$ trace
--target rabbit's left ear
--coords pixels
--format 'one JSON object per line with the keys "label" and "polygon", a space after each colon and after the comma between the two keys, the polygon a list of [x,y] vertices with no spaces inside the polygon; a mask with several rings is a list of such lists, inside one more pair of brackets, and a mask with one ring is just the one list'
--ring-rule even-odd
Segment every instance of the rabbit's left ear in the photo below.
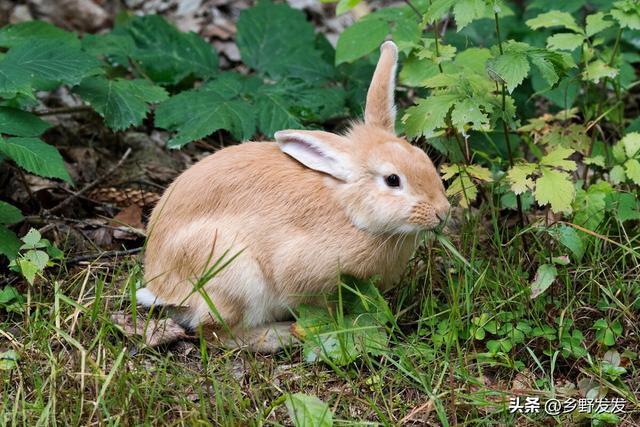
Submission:
{"label": "rabbit's left ear", "polygon": [[367,95],[365,110],[365,124],[381,128],[394,133],[395,129],[396,108],[394,103],[395,79],[398,52],[397,47],[392,41],[387,41],[380,46],[381,54],[374,73]]}
{"label": "rabbit's left ear", "polygon": [[292,130],[283,130],[275,133],[275,138],[281,150],[304,165],[309,168],[332,176],[342,181],[348,181],[353,174],[353,162],[348,147],[348,141],[344,137],[326,132],[318,131]]}

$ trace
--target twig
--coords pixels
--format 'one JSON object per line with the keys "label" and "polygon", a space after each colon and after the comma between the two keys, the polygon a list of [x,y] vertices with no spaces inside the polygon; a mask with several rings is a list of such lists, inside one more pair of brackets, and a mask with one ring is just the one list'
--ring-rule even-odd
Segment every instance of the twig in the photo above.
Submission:
{"label": "twig", "polygon": [[67,265],[73,264],[84,261],[91,260],[96,261],[101,258],[110,258],[128,255],[139,253],[143,250],[143,247],[134,248],[125,250],[118,250],[106,251],[99,253],[94,253],[92,254],[79,256],[68,260],[66,262]]}
{"label": "twig", "polygon": [[50,209],[43,211],[43,215],[49,215],[53,213],[57,212],[67,206],[79,196],[85,193],[93,188],[109,176],[113,174],[113,172],[121,166],[131,153],[131,148],[128,148],[122,157],[117,164],[113,166],[104,174],[100,176],[77,192],[73,193],[72,195],[61,202],[57,205]]}
{"label": "twig", "polygon": [[80,106],[70,107],[65,107],[55,108],[47,110],[33,112],[39,116],[44,116],[66,114],[71,114],[79,112],[86,112],[94,110],[91,106],[85,105]]}

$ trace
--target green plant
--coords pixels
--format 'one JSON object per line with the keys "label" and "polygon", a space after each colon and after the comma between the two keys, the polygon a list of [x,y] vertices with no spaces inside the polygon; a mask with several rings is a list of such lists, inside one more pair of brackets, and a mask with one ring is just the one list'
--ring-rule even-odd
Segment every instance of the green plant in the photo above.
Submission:
{"label": "green plant", "polygon": [[53,260],[61,260],[64,254],[48,240],[41,237],[41,235],[36,229],[31,229],[26,235],[21,238],[23,243],[19,248],[18,255],[9,263],[9,268],[16,272],[20,273],[32,286],[37,275],[42,273],[46,267],[53,265]]}
{"label": "green plant", "polygon": [[615,345],[616,339],[622,336],[623,327],[618,319],[612,322],[604,318],[601,318],[594,322],[593,327],[596,331],[596,338],[601,344],[609,347]]}

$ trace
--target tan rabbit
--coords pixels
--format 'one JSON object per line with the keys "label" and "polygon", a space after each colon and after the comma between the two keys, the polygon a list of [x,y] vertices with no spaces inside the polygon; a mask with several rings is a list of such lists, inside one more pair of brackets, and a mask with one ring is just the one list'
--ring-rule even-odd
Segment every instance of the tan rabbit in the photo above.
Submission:
{"label": "tan rabbit", "polygon": [[[276,142],[249,142],[225,148],[202,160],[179,176],[166,191],[151,216],[145,264],[146,288],[138,290],[137,299],[140,304],[180,306],[180,320],[189,327],[220,325],[220,316],[231,329],[235,338],[229,343],[262,352],[275,351],[291,339],[289,330],[292,307],[335,289],[340,272],[363,278],[380,274],[382,288],[397,282],[415,248],[417,232],[441,226],[450,209],[439,174],[426,154],[394,134],[395,108],[393,100],[397,52],[395,43],[385,41],[367,96],[364,123],[356,123],[344,136],[320,131],[286,130],[275,133]],[[205,299],[194,287],[206,269],[226,251],[239,255],[201,288],[210,298],[217,313],[212,313]]]}

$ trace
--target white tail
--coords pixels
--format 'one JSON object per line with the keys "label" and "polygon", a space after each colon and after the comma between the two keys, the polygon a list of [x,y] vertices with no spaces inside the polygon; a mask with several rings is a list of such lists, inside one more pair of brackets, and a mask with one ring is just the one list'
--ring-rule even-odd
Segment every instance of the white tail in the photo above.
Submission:
{"label": "white tail", "polygon": [[153,305],[164,305],[165,303],[159,298],[152,293],[149,289],[145,288],[137,289],[136,296],[137,304],[147,307],[151,307]]}

